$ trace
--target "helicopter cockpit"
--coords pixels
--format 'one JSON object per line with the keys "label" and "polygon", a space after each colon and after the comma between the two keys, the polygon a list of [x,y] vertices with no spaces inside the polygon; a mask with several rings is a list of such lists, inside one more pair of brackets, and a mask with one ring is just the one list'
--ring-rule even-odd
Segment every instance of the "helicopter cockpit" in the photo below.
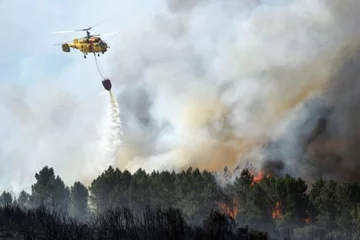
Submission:
{"label": "helicopter cockpit", "polygon": [[99,40],[98,45],[98,46],[103,48],[104,46],[104,49],[107,45],[103,40]]}

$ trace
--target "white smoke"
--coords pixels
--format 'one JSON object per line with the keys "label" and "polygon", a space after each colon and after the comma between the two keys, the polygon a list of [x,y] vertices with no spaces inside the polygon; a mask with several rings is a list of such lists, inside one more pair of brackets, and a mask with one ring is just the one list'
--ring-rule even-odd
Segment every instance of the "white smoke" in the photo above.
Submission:
{"label": "white smoke", "polygon": [[[344,2],[312,0],[288,1],[174,1],[169,1],[170,11],[157,16],[142,27],[134,28],[123,33],[120,48],[110,61],[115,64],[112,76],[116,89],[120,89],[119,100],[123,112],[124,134],[125,143],[118,158],[118,166],[135,171],[139,166],[149,171],[156,169],[179,169],[192,166],[222,171],[224,165],[244,164],[250,157],[256,167],[260,167],[263,160],[260,153],[256,153],[263,143],[277,135],[293,109],[306,100],[324,90],[331,76],[343,59],[343,49],[354,46],[358,39],[360,31],[355,26],[360,17],[357,13],[360,6],[359,1],[349,0]],[[282,147],[283,156],[290,156],[300,145],[294,139],[292,144],[286,144]],[[298,136],[302,130],[293,124],[284,125],[294,136]],[[310,111],[297,111],[302,119],[306,119],[313,113]]]}
{"label": "white smoke", "polygon": [[[11,114],[11,118],[6,118],[11,121],[11,128],[6,128],[2,130],[7,139],[1,143],[0,153],[4,166],[1,170],[1,184],[8,187],[2,189],[18,192],[24,189],[28,191],[34,178],[33,173],[37,172],[46,165],[54,168],[57,174],[65,173],[67,184],[78,180],[89,181],[103,170],[111,162],[105,158],[103,146],[106,136],[104,132],[105,127],[109,125],[109,119],[99,123],[98,115],[105,115],[107,109],[102,106],[110,105],[108,99],[101,100],[101,96],[91,96],[97,98],[97,102],[93,101],[91,105],[87,104],[90,99],[71,94],[48,83],[30,92],[26,92],[20,85],[1,89],[0,98],[2,103]],[[9,179],[14,181],[13,186],[9,186]],[[87,112],[93,112],[92,116],[88,116]],[[87,115],[86,120],[82,115]]]}

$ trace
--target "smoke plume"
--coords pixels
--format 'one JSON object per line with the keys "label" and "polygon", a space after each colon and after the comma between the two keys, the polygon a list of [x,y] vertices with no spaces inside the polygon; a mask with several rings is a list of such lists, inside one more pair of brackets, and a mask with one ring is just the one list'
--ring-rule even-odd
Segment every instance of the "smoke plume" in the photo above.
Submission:
{"label": "smoke plume", "polygon": [[[258,168],[264,168],[280,173],[287,173],[310,178],[319,173],[319,165],[308,147],[318,137],[317,126],[325,128],[325,122],[331,117],[333,124],[326,127],[339,127],[344,139],[353,143],[355,138],[351,132],[356,121],[350,113],[356,106],[347,90],[356,79],[350,74],[344,87],[342,82],[349,70],[341,70],[350,53],[358,50],[357,43],[360,31],[356,28],[360,3],[354,0],[340,1],[279,1],[184,1],[168,0],[167,4],[169,11],[165,14],[158,15],[147,24],[124,33],[119,51],[113,55],[112,61],[115,65],[112,75],[119,93],[118,97],[123,115],[124,143],[119,151],[117,162],[119,167],[135,171],[139,166],[149,171],[156,169],[182,169],[190,166],[211,170],[222,170],[225,165],[232,167],[250,162]],[[342,87],[331,87],[332,82]]]}
{"label": "smoke plume", "polygon": [[[105,38],[112,47],[100,60],[113,84],[113,90],[119,106],[112,109],[107,94],[97,96],[103,89],[94,63],[83,59],[76,51],[67,56],[51,44],[68,40],[67,36],[47,38],[52,31],[85,28],[92,18],[95,24],[108,16],[100,17],[97,10],[90,16],[73,19],[80,12],[88,13],[97,8],[96,2],[62,11],[63,4],[52,5],[45,1],[33,11],[28,11],[28,21],[15,22],[15,15],[22,7],[15,1],[9,1],[0,15],[3,24],[9,30],[2,40],[5,56],[0,62],[5,72],[0,81],[1,149],[0,189],[19,191],[30,186],[36,172],[45,165],[52,166],[68,185],[78,180],[87,184],[110,164],[133,172],[140,167],[148,171],[168,169],[180,170],[190,166],[213,170],[223,170],[226,164],[230,169],[250,163],[258,169],[262,168],[277,174],[289,173],[309,179],[319,176],[344,179],[357,179],[358,137],[358,96],[359,32],[358,26],[360,2],[356,0],[299,0],[295,1],[271,0],[214,1],[204,0],[160,0],[149,3],[143,1],[105,2],[104,9],[122,9],[117,23],[106,30],[94,29],[100,33],[121,30],[120,38]],[[113,117],[114,109],[121,109],[121,121]],[[56,25],[46,24],[52,17]],[[24,33],[29,39],[23,42]],[[18,49],[15,54],[9,49]],[[30,3],[26,9],[33,7]],[[21,60],[15,61],[21,55]]]}

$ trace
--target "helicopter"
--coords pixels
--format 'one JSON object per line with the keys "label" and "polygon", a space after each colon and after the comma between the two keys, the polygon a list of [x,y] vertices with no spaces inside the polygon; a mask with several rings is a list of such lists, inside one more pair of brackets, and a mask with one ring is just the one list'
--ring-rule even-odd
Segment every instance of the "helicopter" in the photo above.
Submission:
{"label": "helicopter", "polygon": [[86,58],[89,53],[97,54],[97,56],[100,56],[100,53],[105,54],[110,47],[103,39],[98,36],[103,35],[108,35],[117,34],[120,32],[116,32],[101,34],[93,34],[90,30],[95,27],[108,20],[105,20],[91,27],[86,28],[77,30],[64,31],[60,31],[52,32],[53,34],[64,33],[84,31],[86,32],[86,36],[84,37],[79,38],[75,38],[71,41],[63,42],[64,43],[54,44],[57,45],[62,45],[62,48],[63,52],[70,52],[70,48],[76,49],[80,51],[84,54],[84,58]]}

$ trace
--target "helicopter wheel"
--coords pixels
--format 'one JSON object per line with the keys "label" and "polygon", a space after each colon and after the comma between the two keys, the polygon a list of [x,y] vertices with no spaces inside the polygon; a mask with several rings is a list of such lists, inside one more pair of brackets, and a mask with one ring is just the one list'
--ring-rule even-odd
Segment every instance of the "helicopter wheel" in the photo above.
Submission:
{"label": "helicopter wheel", "polygon": [[86,55],[84,55],[84,59],[86,59]]}
{"label": "helicopter wheel", "polygon": [[100,56],[99,52],[97,55],[98,56]]}

